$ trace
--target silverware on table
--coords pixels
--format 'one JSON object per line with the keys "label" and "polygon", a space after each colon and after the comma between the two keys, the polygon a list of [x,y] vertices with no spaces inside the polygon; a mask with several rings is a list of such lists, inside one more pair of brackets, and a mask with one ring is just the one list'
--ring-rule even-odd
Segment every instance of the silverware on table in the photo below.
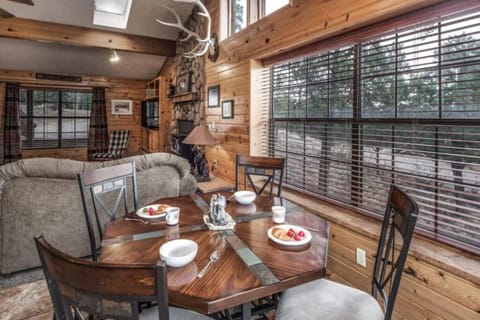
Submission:
{"label": "silverware on table", "polygon": [[149,224],[151,222],[142,219],[136,218],[131,218],[125,217],[124,220],[129,221],[134,221],[141,222],[145,224]]}
{"label": "silverware on table", "polygon": [[205,267],[197,274],[197,278],[201,278],[204,275],[211,263],[212,263],[219,259],[220,253],[216,250],[210,255],[209,260],[209,261]]}

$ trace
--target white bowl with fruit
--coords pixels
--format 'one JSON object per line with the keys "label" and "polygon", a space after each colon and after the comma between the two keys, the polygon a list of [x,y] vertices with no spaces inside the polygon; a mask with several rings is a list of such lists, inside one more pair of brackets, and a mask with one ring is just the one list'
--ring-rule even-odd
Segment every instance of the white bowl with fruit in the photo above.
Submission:
{"label": "white bowl with fruit", "polygon": [[171,205],[163,204],[156,204],[147,206],[141,208],[136,211],[137,216],[138,216],[145,219],[155,219],[164,217],[166,214],[166,210],[171,207],[169,206]]}
{"label": "white bowl with fruit", "polygon": [[282,245],[289,246],[299,246],[307,244],[311,241],[312,237],[310,232],[304,228],[299,226],[285,224],[271,227],[268,231],[268,237],[274,242]]}

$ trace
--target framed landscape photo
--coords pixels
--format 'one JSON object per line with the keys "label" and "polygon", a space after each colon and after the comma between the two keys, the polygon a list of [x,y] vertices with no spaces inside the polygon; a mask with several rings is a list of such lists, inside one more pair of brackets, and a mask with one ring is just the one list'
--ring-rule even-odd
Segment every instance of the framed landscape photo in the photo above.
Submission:
{"label": "framed landscape photo", "polygon": [[222,118],[226,119],[230,118],[234,118],[234,100],[225,100],[227,101],[222,101]]}
{"label": "framed landscape photo", "polygon": [[216,86],[212,86],[208,87],[208,91],[207,100],[208,98],[207,104],[208,108],[210,108],[219,107],[220,93],[220,85],[214,85]]}
{"label": "framed landscape photo", "polygon": [[189,71],[181,74],[177,77],[176,82],[176,89],[175,94],[180,94],[187,93],[191,91],[191,72]]}
{"label": "framed landscape photo", "polygon": [[112,99],[111,103],[112,109],[112,115],[131,115],[133,112],[133,105],[132,100],[118,100]]}

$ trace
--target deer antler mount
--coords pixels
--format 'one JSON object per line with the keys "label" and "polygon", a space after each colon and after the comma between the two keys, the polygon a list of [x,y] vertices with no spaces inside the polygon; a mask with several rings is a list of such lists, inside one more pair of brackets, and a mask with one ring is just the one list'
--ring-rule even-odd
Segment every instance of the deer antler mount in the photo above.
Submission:
{"label": "deer antler mount", "polygon": [[188,58],[193,58],[203,56],[208,50],[208,58],[214,63],[218,57],[218,39],[216,34],[211,32],[211,18],[206,7],[201,0],[173,0],[177,2],[194,3],[200,7],[200,10],[197,14],[207,19],[207,29],[205,37],[203,38],[196,32],[188,29],[183,25],[180,18],[173,8],[163,5],[167,9],[176,17],[177,22],[173,23],[160,20],[161,19],[156,19],[156,21],[164,25],[175,27],[186,33],[186,37],[178,40],[182,41],[186,41],[193,37],[198,43],[193,48],[193,49],[183,54]]}

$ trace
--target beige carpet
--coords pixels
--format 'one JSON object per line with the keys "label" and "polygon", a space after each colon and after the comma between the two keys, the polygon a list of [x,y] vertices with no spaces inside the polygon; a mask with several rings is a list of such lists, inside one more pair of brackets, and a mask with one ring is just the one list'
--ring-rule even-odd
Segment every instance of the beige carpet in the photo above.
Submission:
{"label": "beige carpet", "polygon": [[[53,315],[53,311],[47,286],[44,280],[37,281],[21,285],[11,288],[0,290],[0,320],[21,320],[25,319],[38,320],[51,320]],[[274,310],[267,315],[268,319],[274,319]]]}
{"label": "beige carpet", "polygon": [[24,319],[41,320],[51,320],[53,315],[53,311],[47,286],[44,280],[41,280],[29,283],[6,289],[0,290],[0,319],[5,320],[20,320]]}

